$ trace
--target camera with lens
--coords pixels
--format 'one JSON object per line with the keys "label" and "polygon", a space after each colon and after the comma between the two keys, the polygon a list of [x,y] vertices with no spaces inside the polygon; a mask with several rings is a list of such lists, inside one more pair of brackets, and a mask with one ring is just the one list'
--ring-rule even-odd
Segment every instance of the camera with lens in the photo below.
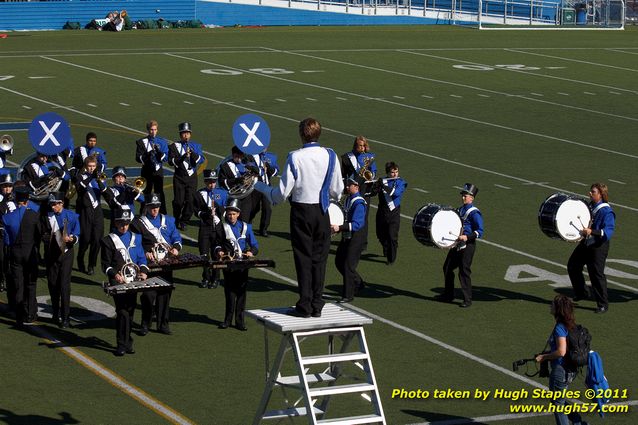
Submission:
{"label": "camera with lens", "polygon": [[[534,374],[530,374],[526,371],[524,375],[532,377],[537,375],[540,377],[549,377],[549,362],[547,361],[540,362],[540,366]],[[526,365],[531,362],[536,363],[536,357],[539,355],[537,354],[531,358],[516,360],[512,363],[512,371],[519,371],[519,368]]]}

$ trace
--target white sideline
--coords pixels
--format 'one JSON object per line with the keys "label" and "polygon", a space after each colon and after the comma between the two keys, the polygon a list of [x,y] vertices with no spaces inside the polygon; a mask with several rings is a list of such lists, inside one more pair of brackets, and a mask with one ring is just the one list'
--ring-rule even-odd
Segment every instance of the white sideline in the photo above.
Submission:
{"label": "white sideline", "polygon": [[[254,112],[292,122],[298,123],[297,119],[235,104],[231,102],[226,102],[200,95],[152,83],[145,81],[100,70],[47,57],[42,57],[45,59],[114,77],[123,79],[181,94],[212,102],[216,104],[224,105],[243,110]],[[576,192],[539,183],[487,169],[433,155],[396,145],[384,142],[374,139],[369,140],[382,145],[411,153],[478,171],[500,176],[505,178],[512,179],[524,183],[572,194],[577,194]],[[35,100],[84,115],[113,125],[118,127],[132,130],[128,127],[114,123],[105,119],[88,114],[69,107],[62,106],[45,100],[0,86],[0,89]],[[355,135],[327,127],[323,127],[324,130],[351,137],[355,137]],[[638,208],[628,206],[616,203],[609,204],[622,208],[638,212]],[[134,131],[142,134],[146,134],[138,130],[133,130]],[[387,103],[394,104],[394,102],[387,101]],[[360,94],[355,97],[362,97]]]}

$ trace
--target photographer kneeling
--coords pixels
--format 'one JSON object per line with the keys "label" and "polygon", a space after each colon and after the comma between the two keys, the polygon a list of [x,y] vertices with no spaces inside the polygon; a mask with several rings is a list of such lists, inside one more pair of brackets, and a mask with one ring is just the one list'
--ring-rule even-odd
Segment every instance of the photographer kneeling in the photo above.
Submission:
{"label": "photographer kneeling", "polygon": [[[551,361],[551,372],[549,376],[549,388],[552,392],[566,390],[576,375],[576,370],[571,370],[566,366],[567,360],[565,357],[567,353],[567,339],[569,330],[574,329],[576,325],[574,315],[574,306],[572,301],[569,297],[562,295],[557,295],[552,302],[550,312],[554,316],[556,324],[549,338],[550,352],[539,354],[535,357],[536,362],[541,363],[547,361]],[[578,412],[573,412],[567,415],[561,409],[553,414],[557,425],[569,425],[570,420],[575,425],[585,424],[582,420]],[[564,406],[566,403],[565,397],[553,400],[554,404],[558,406]]]}

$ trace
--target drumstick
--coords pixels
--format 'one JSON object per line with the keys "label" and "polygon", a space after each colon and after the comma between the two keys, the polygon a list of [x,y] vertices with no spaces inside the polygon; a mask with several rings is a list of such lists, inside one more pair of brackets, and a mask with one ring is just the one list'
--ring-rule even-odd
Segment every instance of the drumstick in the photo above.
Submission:
{"label": "drumstick", "polygon": [[577,216],[577,219],[578,217],[580,223],[583,227],[583,229],[587,227],[588,226],[585,226],[581,219],[581,216]]}
{"label": "drumstick", "polygon": [[568,223],[576,229],[576,230],[580,232],[581,229],[578,228],[573,222],[574,221],[570,221],[570,223]]}

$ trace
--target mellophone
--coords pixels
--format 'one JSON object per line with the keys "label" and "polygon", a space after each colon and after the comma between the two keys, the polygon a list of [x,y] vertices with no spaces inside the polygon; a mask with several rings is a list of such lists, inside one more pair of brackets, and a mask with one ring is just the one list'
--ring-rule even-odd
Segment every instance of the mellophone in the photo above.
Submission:
{"label": "mellophone", "polygon": [[128,283],[110,285],[107,281],[103,285],[105,293],[110,296],[123,294],[133,292],[139,292],[160,289],[169,288],[173,289],[175,285],[159,277],[151,277],[145,280],[138,280]]}

